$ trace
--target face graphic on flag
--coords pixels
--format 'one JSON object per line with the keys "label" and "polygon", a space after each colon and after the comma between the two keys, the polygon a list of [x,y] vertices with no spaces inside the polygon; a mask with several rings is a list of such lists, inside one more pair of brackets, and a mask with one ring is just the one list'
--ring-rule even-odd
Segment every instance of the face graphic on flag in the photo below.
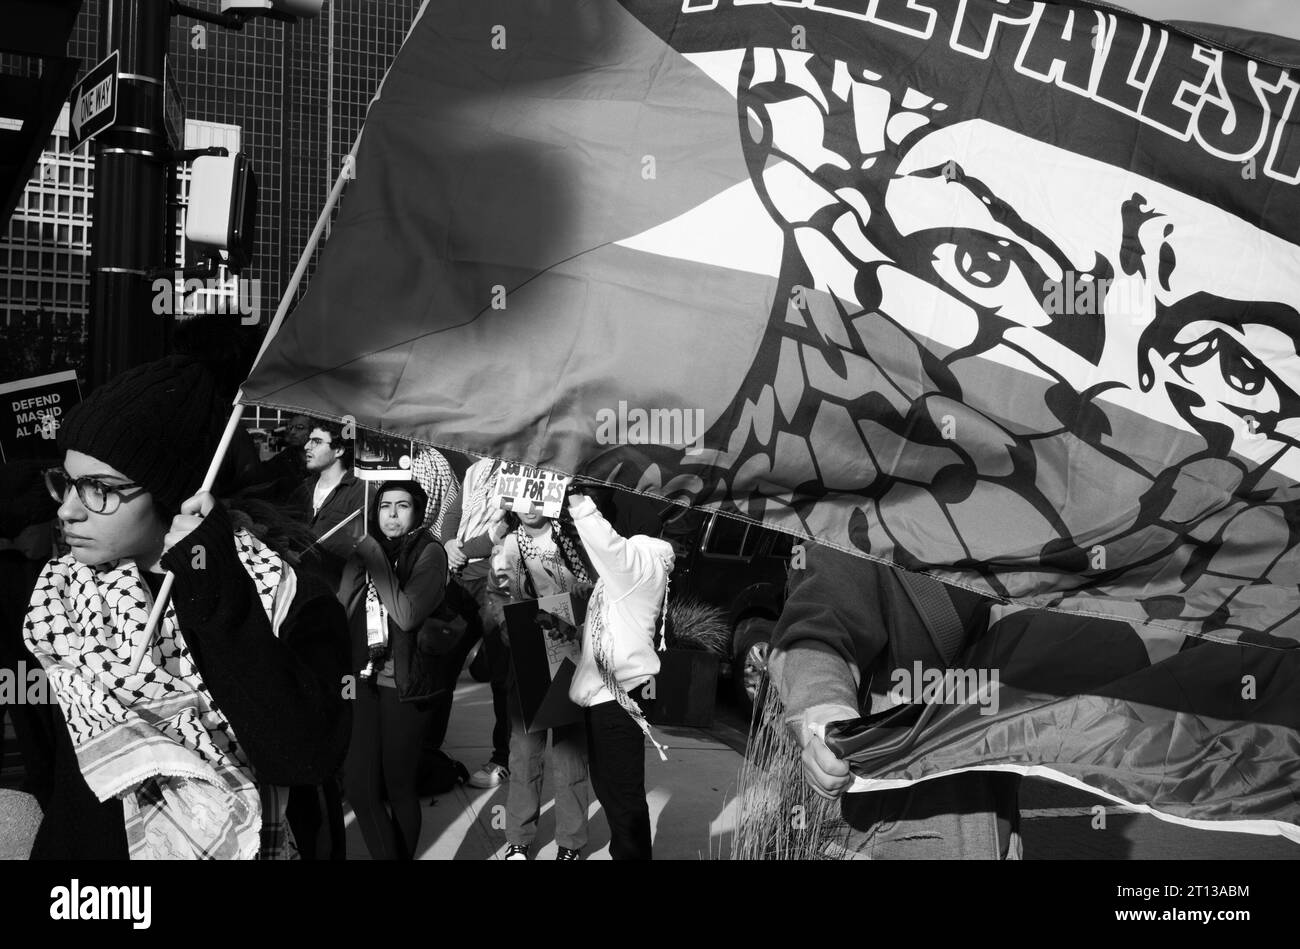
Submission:
{"label": "face graphic on flag", "polygon": [[[977,119],[944,125],[945,102],[905,83],[888,83],[867,55],[852,64],[797,51],[753,48],[701,57],[716,77],[733,64],[742,142],[757,197],[783,234],[784,254],[767,336],[740,391],[699,452],[616,448],[601,461],[651,471],[638,487],[736,507],[760,519],[785,506],[784,524],[830,538],[845,506],[824,504],[830,496],[855,497],[849,537],[856,548],[917,568],[962,567],[1012,597],[1148,589],[1155,578],[1182,571],[1181,593],[1139,596],[1146,619],[1188,621],[1219,633],[1237,612],[1241,628],[1277,631],[1296,595],[1292,489],[1279,488],[1300,477],[1300,379],[1297,248],[1204,201],[1156,181]],[[672,256],[674,234],[635,245]],[[1278,587],[1248,589],[1262,569]],[[1255,505],[1231,496],[1254,492]],[[1261,270],[1261,258],[1284,264]]]}

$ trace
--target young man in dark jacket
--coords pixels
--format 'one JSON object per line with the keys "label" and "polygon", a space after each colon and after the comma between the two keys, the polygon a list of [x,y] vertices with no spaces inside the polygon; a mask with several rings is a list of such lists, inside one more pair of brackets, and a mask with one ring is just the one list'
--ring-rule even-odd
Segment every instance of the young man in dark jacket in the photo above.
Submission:
{"label": "young man in dark jacket", "polygon": [[816,793],[829,798],[843,797],[842,812],[849,829],[835,856],[880,859],[1018,859],[1022,853],[1018,830],[1018,775],[989,772],[969,772],[893,790],[845,793],[854,782],[847,762],[834,756],[820,736],[826,724],[886,710],[892,668],[907,668],[915,658],[937,661],[937,656],[899,656],[899,645],[929,641],[925,616],[917,604],[916,589],[932,585],[927,594],[948,596],[968,637],[985,629],[991,599],[923,577],[913,577],[916,586],[910,592],[896,569],[823,546],[807,547],[804,567],[791,569],[786,604],[773,636],[770,673],[784,704],[787,722],[800,742],[805,776]]}
{"label": "young man in dark jacket", "polygon": [[[318,540],[314,548],[313,563],[337,592],[345,563],[352,550],[356,538],[345,528],[325,536],[347,518],[360,510],[364,502],[364,483],[352,473],[352,442],[343,437],[345,431],[341,425],[327,421],[316,421],[305,444],[304,454],[308,477],[290,497],[290,505],[298,510],[310,512],[308,525]],[[355,526],[358,535],[361,515],[357,513]]]}
{"label": "young man in dark jacket", "polygon": [[[350,439],[344,439],[344,426],[327,420],[315,420],[303,448],[308,478],[290,495],[289,506],[298,512],[308,512],[307,525],[317,540],[305,562],[319,573],[334,593],[338,592],[345,563],[361,533],[365,485],[352,471],[353,447]],[[336,778],[330,775],[318,787],[297,786],[292,789],[289,813],[305,859],[316,859],[318,830],[322,822],[322,804],[329,827],[329,859],[346,859],[341,792]],[[333,530],[355,513],[348,526]]]}

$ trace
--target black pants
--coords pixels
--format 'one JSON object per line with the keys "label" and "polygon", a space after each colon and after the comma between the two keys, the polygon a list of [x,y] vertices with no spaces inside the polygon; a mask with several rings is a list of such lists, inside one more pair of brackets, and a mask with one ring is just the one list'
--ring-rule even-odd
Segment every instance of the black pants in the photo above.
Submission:
{"label": "black pants", "polygon": [[[286,817],[294,836],[301,859],[305,861],[323,859],[342,861],[346,859],[346,830],[342,807],[342,795],[337,778],[331,776],[319,785],[294,786],[290,788],[286,810]],[[318,846],[323,825],[327,829],[326,852],[322,855]]]}
{"label": "black pants", "polygon": [[353,729],[345,769],[345,789],[371,857],[377,860],[402,860],[413,858],[419,840],[422,818],[417,790],[417,771],[421,741],[429,726],[430,711],[417,709],[414,704],[399,702],[395,688],[363,685],[358,688],[353,711]]}
{"label": "black pants", "polygon": [[[472,616],[467,633],[453,651],[447,655],[443,664],[446,690],[432,700],[432,713],[424,744],[425,752],[441,749],[448,728],[453,702],[455,684],[475,643],[482,639],[482,646],[490,672],[490,683],[494,714],[491,762],[508,768],[510,725],[507,680],[509,653],[497,628],[486,621],[485,611],[480,608],[477,616]],[[463,589],[463,595],[476,604],[486,597],[486,577],[468,577],[458,581]]]}
{"label": "black pants", "polygon": [[634,720],[614,700],[585,709],[590,781],[607,819],[611,835],[610,852],[613,860],[651,860],[651,830],[645,786],[645,758],[644,733]]}

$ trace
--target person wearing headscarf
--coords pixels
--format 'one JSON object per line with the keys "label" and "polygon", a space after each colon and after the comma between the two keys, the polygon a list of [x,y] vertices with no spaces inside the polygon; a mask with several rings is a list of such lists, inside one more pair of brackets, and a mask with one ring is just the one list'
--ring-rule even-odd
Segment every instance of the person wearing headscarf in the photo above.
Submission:
{"label": "person wearing headscarf", "polygon": [[442,688],[432,660],[419,649],[419,634],[424,624],[442,603],[447,576],[447,557],[441,545],[423,528],[428,499],[418,480],[381,482],[374,490],[369,508],[367,533],[359,539],[344,569],[339,594],[348,616],[354,666],[358,675],[351,744],[345,770],[345,793],[352,806],[367,847],[373,859],[412,859],[418,844],[422,821],[417,789],[417,773],[422,739],[432,715],[430,701]]}

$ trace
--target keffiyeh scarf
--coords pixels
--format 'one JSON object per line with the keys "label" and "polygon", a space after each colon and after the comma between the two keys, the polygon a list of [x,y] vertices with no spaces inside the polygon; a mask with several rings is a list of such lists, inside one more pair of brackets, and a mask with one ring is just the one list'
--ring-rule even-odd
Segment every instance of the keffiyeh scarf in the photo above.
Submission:
{"label": "keffiyeh scarf", "polygon": [[466,494],[462,500],[462,516],[457,535],[458,539],[465,542],[489,530],[493,525],[503,521],[505,512],[489,504],[501,462],[482,458],[466,471]]}
{"label": "keffiyeh scarf", "polygon": [[[612,637],[605,622],[605,583],[599,580],[592,594],[587,613],[587,622],[591,628],[592,655],[603,682],[620,706],[640,728],[657,751],[662,761],[667,761],[666,746],[657,741],[642,710],[618,680],[612,668]],[[667,596],[665,590],[665,606]]]}
{"label": "keffiyeh scarf", "polygon": [[[257,783],[232,727],[201,678],[170,605],[138,673],[129,673],[132,645],[146,624],[154,600],[133,559],[91,568],[66,555],[47,564],[36,585],[23,628],[27,646],[41,662],[64,715],[82,775],[98,800],[121,799],[131,859],[293,859],[297,854],[283,814],[288,789]],[[293,569],[249,532],[240,528],[234,535],[239,558],[251,578],[276,635],[297,589]]]}
{"label": "keffiyeh scarf", "polygon": [[428,499],[424,520],[421,526],[436,538],[440,538],[444,529],[446,517],[460,489],[453,470],[442,454],[433,448],[425,448],[417,453],[412,462],[412,475],[424,489]]}
{"label": "keffiyeh scarf", "polygon": [[380,598],[372,577],[366,573],[366,615],[367,645],[369,657],[368,664],[361,674],[363,678],[368,678],[378,672],[388,651],[388,623],[387,611]]}

